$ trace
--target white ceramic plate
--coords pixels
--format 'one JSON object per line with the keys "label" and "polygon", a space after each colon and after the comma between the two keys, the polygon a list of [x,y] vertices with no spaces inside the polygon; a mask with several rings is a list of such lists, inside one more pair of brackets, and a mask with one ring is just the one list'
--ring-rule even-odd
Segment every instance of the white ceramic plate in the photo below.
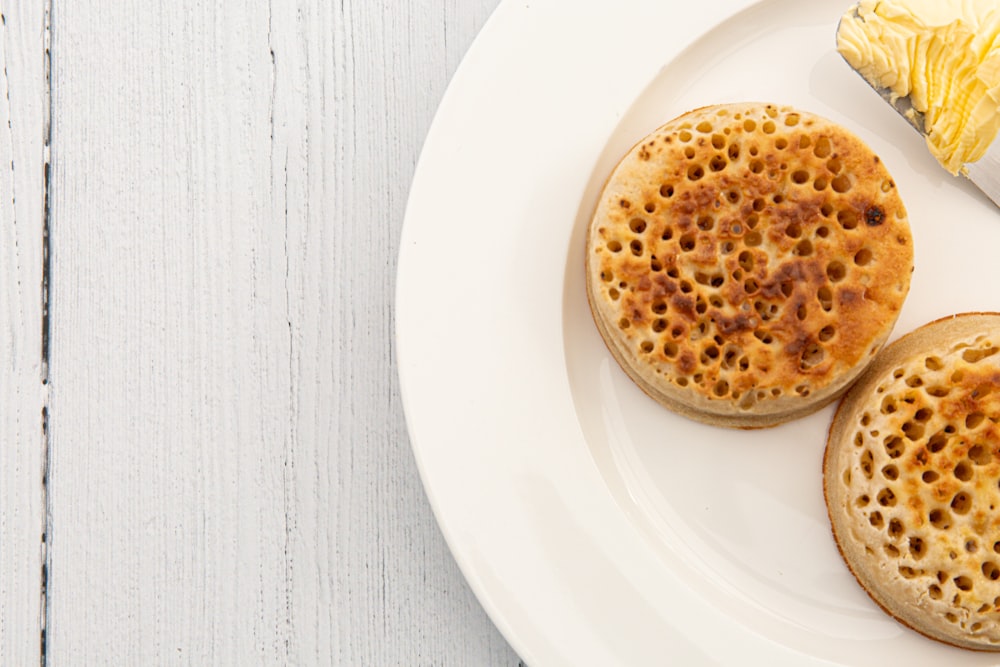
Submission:
{"label": "white ceramic plate", "polygon": [[915,240],[916,270],[894,337],[940,315],[969,310],[1000,310],[993,257],[1000,244],[1000,214],[976,189],[938,168],[918,137],[844,64],[834,49],[834,30],[848,0],[722,0],[678,3],[665,0],[505,0],[471,48],[440,107],[417,168],[402,237],[397,292],[397,338],[403,397],[415,455],[437,518],[460,566],[493,620],[529,665],[763,664],[938,665],[996,665],[997,657],[945,647],[906,630],[879,611],[851,578],[832,541],[822,498],[820,463],[832,407],[796,423],[765,431],[735,432],[695,424],[670,414],[639,391],[617,367],[598,336],[586,304],[583,276],[584,229],[604,178],[629,146],[661,123],[693,107],[749,99],[792,104],[838,121],[867,140],[893,173],[909,210]]}

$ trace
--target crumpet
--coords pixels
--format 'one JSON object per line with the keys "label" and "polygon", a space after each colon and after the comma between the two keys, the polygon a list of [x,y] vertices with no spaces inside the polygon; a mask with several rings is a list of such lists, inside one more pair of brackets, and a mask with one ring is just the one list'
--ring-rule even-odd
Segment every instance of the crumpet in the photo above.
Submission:
{"label": "crumpet", "polygon": [[894,182],[880,159],[859,138],[833,122],[803,111],[768,104],[746,103],[699,108],[668,122],[634,146],[615,168],[602,192],[587,235],[586,272],[588,299],[600,334],[623,369],[649,396],[682,415],[711,424],[748,428],[774,425],[813,412],[838,397],[868,364],[889,335],[909,289],[914,251],[906,212]]}
{"label": "crumpet", "polygon": [[1000,651],[1000,318],[999,313],[961,315],[936,321],[907,335],[887,347],[842,400],[831,428],[824,460],[824,492],[835,540],[851,572],[876,603],[903,623],[932,638],[969,649]]}

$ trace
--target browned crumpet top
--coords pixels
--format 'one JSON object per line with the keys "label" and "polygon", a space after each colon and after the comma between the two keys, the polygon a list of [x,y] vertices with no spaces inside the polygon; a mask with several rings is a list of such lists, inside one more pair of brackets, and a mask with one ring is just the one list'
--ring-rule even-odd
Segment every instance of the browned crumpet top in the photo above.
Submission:
{"label": "browned crumpet top", "polygon": [[969,648],[1000,651],[1000,423],[1000,314],[966,314],[924,326],[888,347],[844,398],[832,425],[824,461],[824,489],[834,535],[849,568],[877,603],[904,623],[934,638]]}
{"label": "browned crumpet top", "polygon": [[896,186],[879,158],[857,137],[826,119],[787,107],[748,103],[700,108],[667,123],[630,150],[611,175],[600,199],[588,233],[587,264],[588,297],[599,329],[620,364],[645,391],[668,406],[696,419],[732,426],[766,426],[809,412],[832,400],[869,361],[888,337],[909,288],[913,254],[909,225]]}

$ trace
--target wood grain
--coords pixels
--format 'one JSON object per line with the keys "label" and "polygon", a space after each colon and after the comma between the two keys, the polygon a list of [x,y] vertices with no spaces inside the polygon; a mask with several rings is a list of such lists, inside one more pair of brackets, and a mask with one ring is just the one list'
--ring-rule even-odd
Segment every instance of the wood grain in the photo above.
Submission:
{"label": "wood grain", "polygon": [[0,3],[0,202],[0,363],[4,364],[0,377],[0,664],[35,665],[41,662],[43,532],[45,528],[43,477],[44,458],[43,409],[45,405],[44,366],[42,362],[43,298],[42,293],[45,144],[47,125],[47,85],[45,68],[46,20],[44,4],[36,2]]}
{"label": "wood grain", "polygon": [[52,103],[50,442],[47,659],[56,664],[517,664],[517,658],[492,626],[463,581],[430,514],[408,445],[392,356],[392,297],[400,224],[419,147],[450,74],[497,0],[303,3],[186,0],[164,4],[55,1],[53,10]]}

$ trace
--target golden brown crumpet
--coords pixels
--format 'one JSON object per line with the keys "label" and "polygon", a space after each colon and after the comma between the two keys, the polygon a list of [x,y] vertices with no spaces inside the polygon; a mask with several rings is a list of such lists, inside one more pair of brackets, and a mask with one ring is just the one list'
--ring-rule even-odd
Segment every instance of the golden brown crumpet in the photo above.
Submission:
{"label": "golden brown crumpet", "polygon": [[909,224],[894,182],[878,157],[859,138],[826,119],[788,107],[746,103],[699,108],[668,122],[631,149],[614,170],[604,188],[588,231],[586,258],[588,299],[599,331],[620,365],[645,392],[675,412],[710,424],[747,428],[771,426],[812,412],[835,399],[866,366],[888,337],[909,289],[913,255]]}
{"label": "golden brown crumpet", "polygon": [[863,587],[880,606],[903,623],[932,638],[971,649],[1000,651],[1000,390],[1000,313],[960,315],[924,326],[887,347],[843,399],[832,425],[824,461],[824,490],[835,539],[848,566]]}

